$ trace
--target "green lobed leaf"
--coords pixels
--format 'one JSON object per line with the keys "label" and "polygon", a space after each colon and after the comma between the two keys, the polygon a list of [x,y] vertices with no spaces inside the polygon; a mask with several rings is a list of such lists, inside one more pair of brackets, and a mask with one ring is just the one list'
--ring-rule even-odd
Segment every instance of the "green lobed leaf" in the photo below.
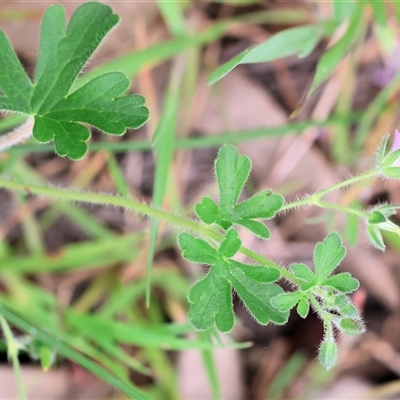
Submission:
{"label": "green lobed leaf", "polygon": [[46,10],[42,21],[38,60],[33,85],[29,80],[3,32],[0,32],[0,46],[3,50],[0,59],[0,109],[20,112],[33,115],[35,120],[33,131],[33,136],[42,143],[48,142],[54,139],[56,153],[61,156],[67,156],[73,160],[78,160],[86,154],[88,148],[86,142],[90,137],[90,130],[85,124],[91,125],[108,134],[121,135],[129,128],[138,128],[146,122],[149,116],[148,110],[144,105],[144,97],[136,95],[124,95],[130,86],[130,81],[122,72],[112,72],[96,77],[74,92],[70,93],[71,86],[90,57],[110,30],[118,23],[119,17],[113,13],[109,6],[96,2],[86,2],[77,8],[66,28],[65,11],[61,5],[53,5]]}
{"label": "green lobed leaf", "polygon": [[346,295],[342,294],[338,294],[337,296],[336,294],[334,301],[334,305],[338,312],[344,317],[359,319],[360,319],[360,315],[358,309],[353,305],[351,301]]}
{"label": "green lobed leaf", "polygon": [[[231,289],[229,282],[219,276],[214,267],[204,278],[193,286],[189,293],[189,299],[192,304],[188,312],[188,316],[195,329],[200,330],[208,330],[216,321],[218,329],[224,332],[230,331],[234,324],[234,317],[232,308]],[[220,263],[217,267],[226,269],[228,264]]]}
{"label": "green lobed leaf", "polygon": [[233,329],[234,323],[234,317],[232,299],[232,295],[231,286],[226,280],[223,284],[221,281],[221,285],[219,289],[219,308],[218,312],[215,316],[215,322],[218,329],[222,332],[228,332]]}
{"label": "green lobed leaf", "polygon": [[177,238],[178,244],[181,248],[183,257],[190,261],[197,263],[202,263],[211,265],[217,261],[219,257],[217,250],[210,245],[202,239],[196,238],[190,234],[186,233],[180,233]]}
{"label": "green lobed leaf", "polygon": [[272,306],[270,302],[271,298],[283,292],[281,288],[275,284],[258,282],[246,276],[240,268],[232,268],[230,272],[230,280],[235,290],[252,316],[261,324],[265,325],[271,322],[278,324],[283,324],[287,322],[289,314],[288,312],[281,312]]}
{"label": "green lobed leaf", "polygon": [[271,299],[271,305],[276,308],[280,311],[283,312],[287,312],[291,310],[301,299],[301,297],[302,297],[300,292],[296,291],[297,292],[288,292],[282,293],[276,296]]}
{"label": "green lobed leaf", "polygon": [[246,219],[238,219],[240,220],[235,220],[236,223],[243,226],[254,233],[257,236],[263,239],[269,239],[270,237],[270,230],[262,223],[257,221]]}
{"label": "green lobed leaf", "polygon": [[272,282],[277,281],[280,276],[279,272],[277,269],[265,266],[258,266],[246,264],[239,262],[235,260],[229,260],[230,270],[237,269],[241,270],[242,273],[248,278],[256,281],[261,283]]}
{"label": "green lobed leaf", "polygon": [[219,214],[219,209],[217,204],[211,198],[207,197],[203,197],[200,203],[196,204],[195,209],[195,211],[197,215],[201,220],[207,224],[211,224],[217,221]]}
{"label": "green lobed leaf", "polygon": [[57,53],[59,42],[62,40],[66,33],[66,28],[65,13],[63,7],[58,3],[47,8],[42,20],[41,25],[39,48],[37,60],[34,77],[35,82],[41,81],[43,76],[47,72]]}
{"label": "green lobed leaf", "polygon": [[323,284],[325,286],[331,287],[336,290],[345,293],[350,293],[358,289],[359,285],[359,281],[351,276],[351,274],[347,272],[342,272],[344,273],[339,273],[326,279]]}
{"label": "green lobed leaf", "polygon": [[278,211],[282,208],[284,202],[284,198],[279,194],[273,194],[269,188],[258,193],[246,200],[235,206],[234,209],[233,216],[235,220],[240,219],[253,219],[257,218],[268,219],[273,218]]}
{"label": "green lobed leaf", "polygon": [[225,236],[218,250],[218,252],[222,255],[227,258],[229,258],[233,256],[237,253],[241,246],[241,241],[238,237],[238,233],[236,229],[231,228],[227,231]]}
{"label": "green lobed leaf", "polygon": [[242,244],[235,229],[230,229],[226,233],[218,251],[202,239],[198,239],[187,233],[181,233],[178,237],[178,243],[182,250],[183,257],[194,262],[209,264],[211,268],[206,276],[192,287],[189,293],[189,299],[191,306],[188,315],[191,322],[196,330],[208,330],[215,322],[219,330],[226,332],[232,329],[234,322],[234,317],[232,307],[232,286],[235,288],[253,316],[261,323],[265,324],[271,321],[275,323],[284,323],[289,316],[273,308],[269,302],[270,298],[282,292],[281,288],[270,283],[279,279],[280,275],[278,270],[272,267],[248,265],[229,258],[236,254]]}
{"label": "green lobed leaf", "polygon": [[308,316],[310,308],[309,302],[303,298],[298,302],[297,309],[296,309],[299,315],[304,319]]}
{"label": "green lobed leaf", "polygon": [[220,198],[220,210],[221,214],[226,215],[232,210],[239,198],[241,192],[250,173],[251,167],[250,159],[244,155],[239,156],[238,151],[234,146],[228,145],[224,145],[219,150],[215,165],[215,173],[219,188]]}
{"label": "green lobed leaf", "polygon": [[307,265],[300,263],[294,263],[290,265],[290,268],[294,274],[296,278],[303,280],[307,282],[315,282],[315,276],[314,274]]}
{"label": "green lobed leaf", "polygon": [[85,127],[79,123],[62,121],[58,121],[55,119],[43,117],[36,117],[32,135],[39,141],[44,143],[54,139],[56,153],[61,156],[67,156],[73,160],[79,160],[87,153],[87,146],[85,142],[90,138],[90,131]]}
{"label": "green lobed leaf", "polygon": [[318,283],[322,284],[322,283],[333,271],[340,263],[343,259],[345,257],[346,251],[345,247],[342,244],[341,238],[338,233],[334,232],[328,235],[322,242],[318,242],[315,247],[313,256],[314,258],[315,270],[315,274]]}
{"label": "green lobed leaf", "polygon": [[6,35],[0,29],[0,46],[1,50],[0,55],[0,111],[14,111],[28,114],[30,111],[30,97],[33,89],[32,84],[25,72]]}
{"label": "green lobed leaf", "polygon": [[251,169],[251,164],[249,158],[243,155],[239,155],[237,149],[233,146],[224,145],[220,150],[217,157],[215,165],[216,178],[218,183],[220,196],[220,202],[219,206],[211,199],[207,197],[203,198],[201,202],[195,206],[195,210],[200,219],[204,222],[210,224],[215,222],[224,229],[230,228],[233,222],[243,226],[250,230],[260,238],[267,239],[270,237],[270,231],[265,225],[258,221],[252,220],[255,218],[260,218],[264,219],[271,218],[279,211],[285,201],[282,196],[278,194],[273,194],[269,189],[265,190],[238,204],[236,204],[242,191]]}
{"label": "green lobed leaf", "polygon": [[129,90],[130,84],[130,80],[122,72],[111,72],[95,78],[79,89],[64,99],[61,99],[50,111],[46,113],[46,117],[60,121],[76,121],[85,122],[96,127],[106,133],[117,135],[123,134],[127,128],[135,128],[142,125],[148,118],[148,110],[144,107],[145,101],[144,96],[136,95],[132,95],[117,97]]}
{"label": "green lobed leaf", "polygon": [[[41,27],[41,38],[46,41],[39,47],[47,57],[39,63],[39,72],[35,77],[35,87],[32,99],[32,108],[36,113],[43,114],[51,110],[68,92],[76,77],[105,36],[119,21],[119,17],[113,13],[110,7],[101,3],[87,2],[78,7],[72,16],[67,29],[62,28],[65,24],[65,10],[59,5],[54,5],[46,10]],[[51,48],[54,52],[52,56],[46,50],[55,24],[59,25],[56,32],[57,42],[51,38]]]}
{"label": "green lobed leaf", "polygon": [[302,291],[307,291],[317,285],[318,284],[314,281],[312,282],[305,282],[300,285],[301,292]]}

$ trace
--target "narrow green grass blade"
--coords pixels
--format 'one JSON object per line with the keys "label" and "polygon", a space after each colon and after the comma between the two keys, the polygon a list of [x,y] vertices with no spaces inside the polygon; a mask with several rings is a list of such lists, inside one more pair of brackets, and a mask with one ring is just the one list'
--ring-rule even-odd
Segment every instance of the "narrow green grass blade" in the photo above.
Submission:
{"label": "narrow green grass blade", "polygon": [[22,115],[14,114],[12,115],[8,115],[7,117],[3,117],[0,121],[0,132],[2,132],[13,128],[20,124],[24,123],[26,121],[27,117]]}
{"label": "narrow green grass blade", "polygon": [[354,9],[355,3],[356,2],[347,1],[345,2],[341,0],[333,0],[333,7],[334,15],[335,19],[339,21],[343,21],[351,16],[352,13]]}
{"label": "narrow green grass blade", "polygon": [[230,22],[215,23],[212,27],[198,34],[191,36],[178,37],[166,42],[158,43],[145,49],[134,52],[113,60],[105,64],[94,69],[86,74],[74,84],[73,89],[75,90],[83,85],[98,75],[117,70],[123,72],[133,79],[141,69],[146,66],[154,66],[185,51],[186,50],[193,47],[199,47],[216,40],[222,36],[230,25]]}
{"label": "narrow green grass blade", "polygon": [[375,119],[387,106],[387,102],[390,96],[399,88],[400,84],[400,73],[397,73],[386,87],[379,92],[379,93],[364,111],[362,118],[361,118],[354,136],[354,146],[353,153],[355,157],[358,157],[359,153],[364,147],[365,142],[370,131],[372,125]]}
{"label": "narrow green grass blade", "polygon": [[[20,275],[16,275],[12,273],[3,273],[2,276],[9,293],[6,297],[0,295],[0,301],[18,311],[29,314],[31,321],[41,321],[41,326],[46,326],[48,331],[60,336],[59,327],[59,323],[60,315],[56,312],[48,312],[60,308],[56,298],[50,292],[45,292],[39,287],[29,282]],[[121,363],[143,374],[149,374],[149,369],[127,354],[113,341],[98,341],[98,336],[90,340],[86,340],[81,333],[73,330],[69,331],[67,326],[66,332],[60,337],[67,342],[77,350],[82,352],[112,371],[121,378],[127,378],[127,373],[125,368],[121,367]],[[109,319],[110,326],[114,320]],[[108,287],[111,292],[113,288]],[[99,344],[97,348],[95,344]]]}
{"label": "narrow green grass blade", "polygon": [[[217,370],[213,353],[211,350],[202,350],[202,355],[204,366],[205,367],[214,400],[217,400],[222,398]],[[197,336],[203,340],[211,340],[210,332],[206,331],[204,332],[197,332]]]}
{"label": "narrow green grass blade", "polygon": [[115,59],[94,69],[83,76],[74,83],[73,91],[82,86],[98,75],[114,71],[121,71],[133,79],[144,66],[154,66],[191,48],[198,48],[218,39],[228,30],[232,23],[238,22],[255,23],[269,22],[270,23],[300,23],[308,18],[306,14],[299,12],[265,11],[245,14],[237,17],[228,19],[215,23],[209,28],[197,34],[181,36],[162,43],[158,43],[140,51],[137,51]]}
{"label": "narrow green grass blade", "polygon": [[107,160],[107,164],[109,172],[113,180],[119,195],[129,198],[131,196],[129,186],[124,177],[119,166],[115,157],[110,151]]}
{"label": "narrow green grass blade", "polygon": [[[21,221],[21,225],[24,233],[25,240],[28,248],[31,253],[43,253],[44,249],[44,244],[43,244],[41,231],[37,220],[35,216],[30,213],[24,217]],[[22,194],[17,194],[16,196],[21,204],[25,205],[27,204],[26,197]]]}
{"label": "narrow green grass blade", "polygon": [[26,319],[7,306],[3,305],[0,311],[8,322],[27,333],[35,332],[35,337],[51,348],[55,348],[63,356],[75,362],[126,395],[131,399],[142,400],[150,400],[147,396],[131,384],[116,377],[111,373],[72,348],[71,346],[62,340],[48,333],[27,321]]}
{"label": "narrow green grass blade", "polygon": [[125,323],[114,320],[110,324],[110,320],[106,320],[94,315],[76,313],[71,310],[66,314],[66,321],[69,326],[78,329],[84,335],[100,341],[99,336],[103,336],[101,340],[113,340],[125,344],[133,345],[145,348],[152,348],[168,350],[207,349],[213,349],[230,346],[229,344],[225,345],[216,344],[201,339],[191,340],[179,337],[167,329],[167,325],[153,325],[148,327],[130,323]]}
{"label": "narrow green grass blade", "polygon": [[270,387],[264,398],[267,400],[272,400],[279,399],[283,398],[284,392],[285,390],[290,384],[298,375],[300,371],[304,366],[308,359],[302,353],[298,352],[291,357],[275,378]]}
{"label": "narrow green grass blade", "polygon": [[[54,334],[66,342],[75,350],[84,354],[89,357],[94,361],[98,363],[108,370],[113,372],[116,377],[124,381],[128,381],[128,372],[126,368],[118,362],[118,357],[113,353],[109,352],[101,346],[97,347],[95,343],[91,342],[82,336],[80,332],[76,332],[71,335],[70,333],[61,334],[58,330],[53,330]],[[116,345],[114,348],[119,349]]]}
{"label": "narrow green grass blade", "polygon": [[[151,370],[129,355],[113,340],[103,340],[101,335],[86,336],[84,331],[79,331],[79,333],[73,336],[67,333],[62,337],[72,346],[103,365],[123,380],[128,380],[128,372],[125,366],[129,367],[138,372],[145,375],[151,375]],[[113,320],[108,320],[109,325],[113,325]],[[76,331],[76,327],[72,326],[72,332]]]}
{"label": "narrow green grass blade", "polygon": [[157,4],[160,11],[164,19],[167,24],[169,29],[173,36],[178,36],[186,34],[186,30],[185,21],[184,17],[183,10],[184,3],[176,1],[168,2],[164,0],[157,0]]}
{"label": "narrow green grass blade", "polygon": [[345,34],[331,47],[325,51],[318,62],[315,74],[309,90],[305,98],[308,99],[323,82],[328,79],[336,67],[344,57],[358,37],[359,33],[363,31],[364,22],[363,21],[362,16],[364,5],[362,2],[357,4],[350,21],[349,26]]}
{"label": "narrow green grass blade", "polygon": [[[94,238],[115,238],[115,233],[108,229],[95,218],[83,209],[72,203],[59,203],[55,202],[51,206],[50,210],[42,216],[41,224],[43,232],[46,228],[46,224],[51,225],[57,217],[63,214],[65,215],[88,235]],[[18,162],[13,165],[12,171],[12,175],[14,179],[21,181],[27,180],[32,183],[41,184],[46,184],[47,182],[31,168],[20,159]]]}
{"label": "narrow green grass blade", "polygon": [[[158,378],[158,380],[165,393],[163,397],[170,399],[176,399],[180,398],[177,382],[177,375],[171,359],[162,349],[156,348],[145,348],[144,351],[146,357],[152,365],[154,373]],[[136,312],[135,319],[142,325],[149,329],[154,326],[158,326],[163,323],[163,314],[161,309],[162,305],[158,302],[153,302],[151,307],[147,311],[146,317],[140,316]]]}
{"label": "narrow green grass blade", "polygon": [[394,6],[395,14],[396,18],[399,23],[400,21],[400,3],[398,2],[392,2],[393,8]]}
{"label": "narrow green grass blade", "polygon": [[67,271],[75,269],[84,269],[110,265],[121,262],[127,262],[137,257],[138,252],[138,248],[142,235],[136,234],[131,236],[102,239],[90,242],[86,242],[68,245],[57,251],[50,254],[36,254],[25,257],[13,257],[3,260],[0,266],[0,271],[11,270],[15,273],[45,273],[59,271]]}
{"label": "narrow green grass blade", "polygon": [[227,62],[222,65],[212,72],[206,82],[207,85],[212,85],[217,82],[225,76],[230,72],[237,66],[242,63],[242,62],[245,58],[253,49],[251,48],[240,53]]}
{"label": "narrow green grass blade", "polygon": [[[278,126],[231,132],[224,132],[212,136],[208,136],[187,138],[177,138],[175,142],[175,149],[194,149],[212,147],[217,147],[223,144],[236,144],[256,140],[267,137],[273,137],[294,134],[299,134],[309,127],[321,127],[339,124],[357,122],[363,114],[362,112],[355,112],[343,115],[338,115],[322,120],[312,120],[296,122]],[[94,143],[89,146],[91,151],[107,150],[111,152],[122,152],[152,150],[152,146],[151,141],[141,141],[111,142],[104,142]],[[12,147],[8,151],[11,153],[23,154],[32,153],[40,153],[49,152],[53,150],[52,146],[32,144]]]}
{"label": "narrow green grass blade", "polygon": [[210,76],[207,81],[207,85],[211,85],[221,79],[239,64],[244,64],[266,62],[289,56],[296,53],[299,57],[306,57],[316,47],[322,37],[332,33],[337,24],[336,21],[325,21],[324,23],[290,28],[282,31],[274,35],[266,41],[239,54],[215,70]]}
{"label": "narrow green grass blade", "polygon": [[[99,311],[100,315],[108,318],[121,312],[121,310],[127,310],[133,304],[135,304],[145,296],[147,284],[147,279],[145,277],[135,281],[135,285],[126,285],[115,289],[108,300]],[[187,293],[190,286],[186,279],[181,274],[176,271],[155,269],[153,273],[152,280],[152,285],[161,289],[170,297],[180,302],[186,302]],[[191,326],[185,333],[192,330]]]}
{"label": "narrow green grass blade", "polygon": [[[163,112],[161,116],[155,132],[152,144],[155,150],[156,158],[156,167],[154,180],[153,197],[153,206],[159,208],[162,206],[166,191],[171,161],[174,151],[175,133],[177,122],[179,105],[181,78],[183,74],[183,58],[178,58],[173,68],[169,85],[164,102]],[[147,262],[147,278],[146,305],[148,308],[150,304],[151,278],[152,266],[156,245],[156,241],[159,225],[159,220],[152,219],[151,222],[149,238],[149,248]]]}
{"label": "narrow green grass blade", "polygon": [[[384,2],[381,0],[370,0],[369,3],[373,10],[375,20],[381,25],[383,26],[387,25],[388,21],[387,22],[386,8]],[[392,2],[395,3],[397,2]]]}
{"label": "narrow green grass blade", "polygon": [[64,214],[84,232],[93,238],[99,239],[112,238],[116,236],[113,232],[83,209],[76,205],[71,203],[59,203],[57,202],[52,204],[52,209],[56,215],[52,218],[53,220],[59,215]]}

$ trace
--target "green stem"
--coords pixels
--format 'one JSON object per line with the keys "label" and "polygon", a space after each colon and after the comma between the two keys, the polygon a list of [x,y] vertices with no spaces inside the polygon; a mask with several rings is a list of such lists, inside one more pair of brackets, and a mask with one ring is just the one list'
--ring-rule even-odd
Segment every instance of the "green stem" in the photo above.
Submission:
{"label": "green stem", "polygon": [[[312,205],[321,206],[321,199],[328,194],[334,191],[342,188],[359,182],[368,179],[372,179],[380,173],[380,169],[377,168],[363,174],[359,175],[340,182],[334,185],[303,198],[286,204],[278,211],[280,212],[285,211],[299,207]],[[325,205],[329,205],[329,207],[322,206],[324,208],[333,208],[331,203],[325,203]],[[341,210],[344,211],[344,209]]]}
{"label": "green stem", "polygon": [[194,231],[207,237],[210,237],[218,240],[222,240],[222,235],[214,229],[207,227],[196,221],[182,217],[177,216],[147,205],[135,200],[108,194],[84,192],[80,192],[72,190],[23,184],[0,178],[0,187],[30,194],[40,195],[57,199],[79,202],[81,202],[126,208],[139,214],[143,214],[152,218],[158,219],[183,228],[189,230]]}
{"label": "green stem", "polygon": [[314,295],[310,296],[310,301],[312,305],[315,310],[325,322],[326,319],[328,318],[326,318],[329,313],[324,310],[314,296],[312,296]]}
{"label": "green stem", "polygon": [[15,375],[16,376],[19,395],[20,400],[25,400],[26,398],[20,366],[18,356],[19,348],[19,344],[14,337],[12,333],[11,329],[9,325],[1,313],[0,315],[0,324],[6,340],[8,357],[10,358],[12,362]]}
{"label": "green stem", "polygon": [[335,210],[342,211],[342,212],[355,215],[361,218],[366,218],[368,217],[368,213],[361,210],[350,207],[343,206],[336,204],[320,200],[317,205],[322,208],[332,209]]}
{"label": "green stem", "polygon": [[[71,190],[31,185],[27,185],[0,178],[0,187],[30,194],[34,194],[59,199],[71,201],[122,207],[139,214],[143,214],[149,217],[165,221],[169,223],[190,231],[195,232],[205,237],[220,241],[221,242],[224,236],[215,229],[208,227],[203,224],[191,219],[170,214],[166,212],[131,199],[107,194],[84,192],[80,192]],[[282,276],[296,283],[297,281],[291,272],[281,266],[262,256],[242,246],[240,252],[258,262],[278,270]]]}

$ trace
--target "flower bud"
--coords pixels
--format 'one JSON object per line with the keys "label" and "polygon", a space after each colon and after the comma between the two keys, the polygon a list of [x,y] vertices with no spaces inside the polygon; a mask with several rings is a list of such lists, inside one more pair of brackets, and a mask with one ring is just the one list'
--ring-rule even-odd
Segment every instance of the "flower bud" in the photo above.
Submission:
{"label": "flower bud", "polygon": [[338,350],[337,349],[337,345],[334,340],[333,338],[327,338],[322,342],[320,347],[319,350],[319,355],[318,357],[321,364],[328,370],[332,368],[336,365],[337,359]]}
{"label": "flower bud", "polygon": [[352,336],[358,335],[365,332],[365,328],[363,323],[361,320],[357,319],[347,318],[343,318],[340,322],[339,327],[340,325],[340,330],[344,333],[348,335],[354,335]]}

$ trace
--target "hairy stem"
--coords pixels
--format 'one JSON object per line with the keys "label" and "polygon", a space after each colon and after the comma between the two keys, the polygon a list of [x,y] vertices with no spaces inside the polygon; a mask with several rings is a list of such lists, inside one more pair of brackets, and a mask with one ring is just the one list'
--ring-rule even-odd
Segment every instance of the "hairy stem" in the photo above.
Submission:
{"label": "hairy stem", "polygon": [[[285,211],[299,207],[313,205],[319,206],[323,208],[333,208],[331,203],[323,202],[321,201],[323,197],[330,193],[334,191],[342,188],[359,182],[364,180],[371,179],[380,174],[380,169],[376,168],[368,172],[356,176],[340,182],[334,185],[319,191],[313,194],[292,202],[283,205],[279,212]],[[343,207],[341,211],[349,212],[348,209]],[[351,212],[355,213],[353,207]]]}
{"label": "hairy stem", "polygon": [[[31,185],[27,185],[11,181],[0,177],[0,187],[30,194],[40,195],[58,199],[119,207],[125,208],[133,212],[164,221],[171,224],[196,233],[208,238],[212,238],[221,242],[223,238],[222,234],[214,228],[206,226],[203,224],[194,220],[174,215],[153,207],[147,205],[135,200],[108,194],[81,192],[71,190]],[[282,276],[296,283],[296,279],[290,271],[266,258],[242,246],[240,252],[258,262],[264,265],[277,269]]]}
{"label": "hairy stem", "polygon": [[29,117],[24,124],[18,127],[12,131],[4,135],[0,136],[0,152],[5,150],[32,137],[33,133],[34,119],[33,117]]}

